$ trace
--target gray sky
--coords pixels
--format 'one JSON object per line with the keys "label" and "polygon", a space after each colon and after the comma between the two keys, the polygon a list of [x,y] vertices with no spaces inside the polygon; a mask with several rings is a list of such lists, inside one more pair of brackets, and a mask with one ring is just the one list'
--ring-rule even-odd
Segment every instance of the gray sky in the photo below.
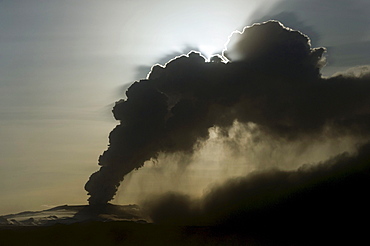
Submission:
{"label": "gray sky", "polygon": [[83,187],[90,174],[97,169],[97,158],[106,148],[108,135],[116,123],[110,113],[112,104],[122,97],[124,89],[130,83],[149,72],[150,66],[173,54],[188,52],[187,47],[197,48],[207,56],[222,50],[231,32],[255,21],[265,21],[272,18],[282,21],[284,25],[300,30],[310,36],[314,46],[328,47],[328,65],[322,72],[327,75],[355,66],[369,64],[370,44],[369,16],[370,2],[366,0],[312,0],[273,0],[185,1],[109,0],[105,1],[91,0],[74,1],[70,0],[0,0],[0,214],[39,209],[61,204],[85,204],[87,197]]}

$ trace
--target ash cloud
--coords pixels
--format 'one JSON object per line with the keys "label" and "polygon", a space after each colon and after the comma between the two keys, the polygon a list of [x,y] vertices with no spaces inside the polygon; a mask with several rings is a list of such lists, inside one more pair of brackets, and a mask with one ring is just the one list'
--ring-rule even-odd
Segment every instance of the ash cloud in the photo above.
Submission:
{"label": "ash cloud", "polygon": [[[322,78],[320,71],[324,64],[324,48],[312,48],[309,38],[300,32],[291,30],[275,20],[247,27],[241,32],[235,32],[229,39],[228,45],[222,56],[213,58],[208,62],[197,51],[173,59],[164,66],[158,65],[153,67],[147,79],[133,83],[126,93],[127,99],[118,101],[113,109],[114,117],[121,122],[109,135],[109,147],[99,158],[100,170],[92,174],[85,187],[90,196],[89,203],[93,205],[104,204],[112,199],[125,175],[143,166],[146,161],[157,158],[161,153],[171,154],[180,152],[187,155],[193,155],[199,144],[209,139],[209,128],[216,127],[223,130],[218,132],[225,137],[235,122],[242,124],[254,123],[259,130],[271,138],[282,139],[286,141],[295,141],[302,138],[315,139],[321,136],[334,137],[340,135],[348,135],[368,139],[370,131],[370,83],[368,73],[355,76],[339,74],[329,78]],[[186,197],[179,204],[189,204]]]}

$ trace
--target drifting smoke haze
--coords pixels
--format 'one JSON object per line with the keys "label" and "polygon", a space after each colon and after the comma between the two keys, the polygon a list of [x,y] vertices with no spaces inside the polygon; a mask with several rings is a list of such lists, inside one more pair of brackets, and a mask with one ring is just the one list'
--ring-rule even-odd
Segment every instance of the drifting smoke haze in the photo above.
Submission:
{"label": "drifting smoke haze", "polygon": [[[325,64],[325,48],[313,48],[308,37],[298,31],[291,30],[275,20],[244,28],[242,32],[234,32],[230,37],[224,52],[207,60],[199,53],[194,52],[175,58],[164,65],[155,65],[146,79],[133,83],[126,93],[127,99],[118,101],[113,108],[114,117],[121,122],[109,135],[109,147],[99,158],[100,170],[92,174],[85,187],[90,196],[89,201],[90,205],[103,205],[112,200],[125,176],[152,160],[181,171],[184,177],[190,178],[192,167],[203,168],[199,179],[205,182],[198,186],[204,188],[210,182],[218,181],[218,185],[210,189],[200,198],[193,198],[187,194],[173,193],[152,198],[143,203],[153,222],[183,224],[217,224],[221,221],[235,222],[236,217],[245,219],[259,208],[285,204],[287,208],[302,205],[300,200],[286,199],[290,197],[310,197],[311,202],[325,197],[323,190],[333,193],[333,203],[326,199],[328,207],[341,202],[338,191],[334,189],[334,185],[328,185],[324,182],[330,179],[334,183],[349,184],[360,170],[368,177],[370,118],[370,71],[368,67],[357,68],[325,78],[321,76],[320,70]],[[207,166],[217,167],[221,173],[207,179]],[[178,191],[185,192],[186,188],[178,183]],[[355,185],[366,187],[360,179]],[[356,192],[349,199],[355,200]]]}
{"label": "drifting smoke haze", "polygon": [[[302,221],[306,224],[314,223],[317,230],[323,226],[317,225],[318,218],[328,225],[348,223],[350,220],[353,224],[359,218],[366,220],[368,216],[367,209],[370,204],[365,195],[368,189],[370,170],[369,166],[370,150],[370,143],[361,147],[354,157],[344,153],[319,164],[313,165],[304,165],[293,171],[285,171],[274,169],[267,171],[257,171],[245,176],[228,180],[221,185],[215,186],[199,199],[194,199],[187,195],[178,193],[168,193],[154,199],[147,200],[144,206],[154,222],[164,224],[191,225],[218,225],[223,224],[243,226],[259,230],[263,228],[270,230],[275,227],[277,231],[279,225],[298,225],[303,229]],[[291,226],[285,227],[291,229]]]}

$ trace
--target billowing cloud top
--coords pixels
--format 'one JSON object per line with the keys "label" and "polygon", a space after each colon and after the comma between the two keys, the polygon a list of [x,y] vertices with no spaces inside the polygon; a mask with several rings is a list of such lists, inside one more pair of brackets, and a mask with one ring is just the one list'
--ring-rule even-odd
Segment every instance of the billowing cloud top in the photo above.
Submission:
{"label": "billowing cloud top", "polygon": [[201,54],[194,52],[173,59],[164,66],[158,65],[154,66],[147,79],[135,83],[126,91],[127,99],[118,101],[113,109],[114,117],[121,122],[109,135],[109,147],[99,158],[100,170],[91,176],[85,187],[90,196],[89,200],[90,204],[104,204],[112,199],[125,175],[142,166],[146,161],[157,157],[159,153],[193,152],[196,144],[209,138],[209,128],[215,126],[226,130],[235,122],[256,124],[265,134],[288,141],[304,136],[313,138],[323,134],[339,134],[343,132],[355,135],[370,136],[370,80],[367,72],[357,76],[338,75],[330,78],[321,78],[320,69],[324,63],[323,55],[325,48],[311,48],[309,37],[285,27],[277,21],[256,24],[232,35],[223,56],[215,56],[208,62]]}
{"label": "billowing cloud top", "polygon": [[302,74],[311,72],[313,76],[324,64],[322,56],[325,51],[325,48],[316,48],[312,49],[310,45],[310,39],[305,35],[300,32],[284,27],[279,21],[270,21],[260,24],[255,24],[250,27],[245,27],[242,32],[236,31],[230,36],[227,46],[230,46],[224,52],[224,56],[233,61],[240,61],[249,62],[272,69],[276,69],[280,71],[297,73],[297,76],[302,76]]}

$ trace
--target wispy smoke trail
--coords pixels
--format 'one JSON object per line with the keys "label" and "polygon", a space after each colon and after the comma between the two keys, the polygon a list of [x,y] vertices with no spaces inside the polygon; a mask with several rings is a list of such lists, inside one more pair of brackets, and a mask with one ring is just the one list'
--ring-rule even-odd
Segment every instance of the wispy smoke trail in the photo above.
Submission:
{"label": "wispy smoke trail", "polygon": [[94,205],[106,203],[112,199],[125,175],[142,166],[145,161],[157,158],[160,153],[173,153],[182,152],[191,155],[196,148],[196,144],[209,139],[209,129],[214,126],[227,131],[236,121],[242,124],[251,123],[256,124],[261,131],[273,138],[282,138],[289,142],[304,137],[313,139],[324,134],[334,135],[343,133],[365,137],[370,134],[370,90],[369,73],[365,71],[358,76],[340,75],[329,78],[322,78],[320,72],[325,62],[323,55],[325,48],[312,48],[308,37],[301,33],[285,27],[277,21],[270,21],[260,24],[256,24],[232,35],[228,45],[222,56],[213,57],[209,62],[197,52],[175,58],[163,66],[154,66],[148,78],[134,83],[126,92],[127,100],[118,101],[113,109],[114,117],[121,122],[109,135],[109,147],[99,158],[100,170],[92,174],[85,187],[90,196],[89,203]]}
{"label": "wispy smoke trail", "polygon": [[[194,199],[186,195],[175,193],[168,193],[161,196],[148,199],[144,205],[148,214],[155,223],[185,225],[225,225],[252,230],[291,232],[301,230],[305,232],[309,229],[315,228],[319,230],[324,229],[358,225],[356,221],[360,218],[365,220],[369,218],[368,207],[370,203],[366,195],[370,184],[370,142],[360,147],[356,155],[342,154],[316,165],[306,165],[296,170],[289,171],[273,170],[251,173],[247,176],[231,179],[221,185],[216,186],[199,199]],[[284,224],[284,229],[278,228]]]}

